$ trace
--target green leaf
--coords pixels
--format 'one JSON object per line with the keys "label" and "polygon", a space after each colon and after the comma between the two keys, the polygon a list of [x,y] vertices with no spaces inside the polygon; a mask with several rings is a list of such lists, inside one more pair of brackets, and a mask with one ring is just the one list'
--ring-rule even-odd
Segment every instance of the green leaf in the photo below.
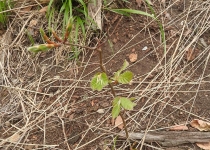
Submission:
{"label": "green leaf", "polygon": [[130,101],[132,101],[136,99],[135,97],[131,97],[130,99],[129,97]]}
{"label": "green leaf", "polygon": [[118,82],[123,84],[127,84],[131,81],[133,77],[133,73],[129,71],[125,71],[125,72],[119,75],[117,79]]}
{"label": "green leaf", "polygon": [[120,111],[120,101],[119,101],[113,106],[112,111],[112,117],[115,118],[119,115]]}
{"label": "green leaf", "polygon": [[112,111],[112,117],[115,118],[119,115],[120,111],[121,104],[120,103],[120,98],[122,97],[117,96],[119,97],[115,97],[112,103],[113,106]]}
{"label": "green leaf", "polygon": [[154,19],[156,19],[154,16],[154,15],[148,13],[143,11],[131,9],[110,9],[110,11],[114,11],[113,12],[128,16],[129,16],[129,13],[133,14],[137,14],[146,16],[150,17]]}
{"label": "green leaf", "polygon": [[113,107],[114,106],[119,102],[120,98],[119,96],[117,97],[115,97],[112,103]]}
{"label": "green leaf", "polygon": [[39,44],[41,45],[31,46],[33,47],[28,47],[27,50],[32,52],[37,53],[41,51],[45,51],[43,52],[47,51],[52,48],[56,46],[53,44]]}
{"label": "green leaf", "polygon": [[40,27],[40,32],[42,37],[44,37],[44,35],[46,35],[43,29],[41,28]]}
{"label": "green leaf", "polygon": [[128,99],[130,98],[120,97],[120,102],[123,108],[127,110],[133,110],[133,108],[136,104],[131,101],[131,99],[132,99],[134,98]]}
{"label": "green leaf", "polygon": [[66,31],[68,31],[70,33],[72,29],[73,23],[74,18],[72,16],[68,21],[67,28],[66,26]]}
{"label": "green leaf", "polygon": [[123,64],[123,65],[119,71],[120,71],[120,73],[126,69],[129,65],[128,61],[126,59]]}
{"label": "green leaf", "polygon": [[109,10],[115,13],[117,13],[121,15],[130,16],[130,14],[120,9],[111,9]]}
{"label": "green leaf", "polygon": [[113,78],[111,78],[115,81],[118,81],[118,79],[122,71],[124,71],[129,65],[129,63],[125,60],[122,67],[119,69],[121,70],[119,70],[115,73]]}
{"label": "green leaf", "polygon": [[92,90],[96,90],[101,91],[103,88],[104,87],[108,85],[108,78],[106,74],[104,73],[97,73],[97,75],[96,73],[92,79],[90,85],[91,83],[90,87],[91,85]]}

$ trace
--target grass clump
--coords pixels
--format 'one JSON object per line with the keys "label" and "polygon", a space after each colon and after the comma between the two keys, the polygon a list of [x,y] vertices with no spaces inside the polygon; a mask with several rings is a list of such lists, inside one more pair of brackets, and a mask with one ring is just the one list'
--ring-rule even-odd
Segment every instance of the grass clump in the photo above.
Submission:
{"label": "grass clump", "polygon": [[[59,22],[57,21],[61,20],[62,32],[63,37],[66,37],[70,43],[83,43],[83,45],[86,41],[87,34],[85,26],[86,25],[88,24],[88,12],[87,5],[84,1],[80,0],[64,0],[58,1],[54,0],[50,0],[50,2],[48,6],[47,16],[48,18],[48,27],[51,28],[55,29],[55,28],[59,27]],[[70,18],[72,18],[73,22],[72,27],[73,28],[72,32],[75,32],[67,37],[65,34],[66,32],[65,30],[67,29],[64,27],[68,26],[68,23]],[[74,56],[71,58],[70,59],[78,58],[80,51],[77,46],[71,46],[73,53],[74,51]]]}
{"label": "grass clump", "polygon": [[0,24],[4,26],[5,28],[6,22],[7,24],[9,12],[5,11],[12,7],[12,0],[1,0],[0,3]]}

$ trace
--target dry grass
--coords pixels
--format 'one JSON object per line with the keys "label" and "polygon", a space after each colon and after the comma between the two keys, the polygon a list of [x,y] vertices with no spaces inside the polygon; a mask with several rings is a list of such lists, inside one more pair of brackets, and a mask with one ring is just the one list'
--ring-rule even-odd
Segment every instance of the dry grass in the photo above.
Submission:
{"label": "dry grass", "polygon": [[[71,120],[66,116],[72,112],[81,108],[83,103],[90,103],[91,100],[103,97],[103,99],[111,100],[112,96],[108,92],[108,88],[101,92],[94,93],[89,86],[89,78],[98,68],[93,69],[88,74],[86,70],[96,65],[91,62],[93,52],[85,62],[81,61],[81,65],[77,65],[77,62],[67,60],[70,49],[64,47],[48,52],[46,57],[43,53],[33,57],[26,49],[29,44],[24,31],[27,27],[32,18],[38,15],[37,13],[19,14],[17,11],[13,20],[1,40],[0,61],[1,74],[0,87],[0,101],[1,125],[0,144],[3,149],[11,148],[18,149],[25,149],[29,147],[36,149],[45,149],[54,148],[61,145],[69,149],[85,149],[89,144],[101,141],[96,147],[100,145],[104,146],[114,146],[113,141],[117,133],[114,126],[108,127],[104,126],[111,118],[110,111],[112,107],[106,106],[104,114],[100,115],[96,112],[88,113],[82,116],[77,115]],[[133,82],[134,88],[130,89],[119,86],[115,87],[118,94],[122,94],[136,97],[136,103],[141,106],[132,111],[125,114],[130,133],[131,132],[137,132],[142,130],[149,131],[166,129],[175,124],[187,124],[192,118],[196,118],[209,121],[210,119],[202,117],[208,113],[200,114],[195,113],[194,108],[197,108],[196,103],[199,99],[199,93],[204,93],[209,96],[210,90],[206,88],[210,84],[209,64],[210,50],[200,41],[203,35],[209,32],[209,7],[210,1],[197,1],[192,2],[179,16],[172,16],[172,20],[168,24],[164,24],[165,27],[183,22],[182,29],[176,31],[180,38],[175,38],[174,33],[167,40],[174,38],[174,43],[167,45],[167,51],[163,57],[159,57],[157,65],[149,72],[140,76],[136,75]],[[105,64],[109,63],[125,51],[145,41],[140,41],[134,45],[129,45],[142,31],[147,30],[147,25],[145,28],[134,36],[110,57],[105,58]],[[70,138],[67,134],[68,127],[65,124],[72,124],[73,121],[86,127],[81,132]],[[200,45],[201,50],[198,56],[191,61],[187,62],[185,58],[186,52],[191,48],[195,48],[195,45]],[[70,141],[78,135],[82,135],[76,145],[70,144],[66,141]],[[172,7],[176,1],[172,2],[167,8],[162,8],[160,15],[166,11],[170,12]],[[162,149],[159,147],[138,141],[138,146],[143,145],[156,149]],[[125,140],[122,140],[118,148],[123,149],[130,144]],[[57,143],[50,142],[54,134],[62,136],[57,138]],[[150,53],[130,66],[131,67],[145,60]],[[147,40],[149,40],[154,43],[155,36],[151,33]],[[157,46],[153,44],[155,52],[162,48],[162,45]],[[50,135],[49,131],[58,129],[61,133],[54,133]],[[97,116],[97,120],[91,120],[91,116]],[[153,79],[150,81],[146,80],[153,74]],[[93,131],[98,136],[90,136]],[[192,30],[187,36],[186,33],[190,28]],[[74,97],[79,95],[79,101]],[[186,97],[180,101],[179,97]],[[170,112],[165,111],[170,109]],[[181,116],[181,119],[176,117]],[[86,54],[84,51],[84,58]]]}

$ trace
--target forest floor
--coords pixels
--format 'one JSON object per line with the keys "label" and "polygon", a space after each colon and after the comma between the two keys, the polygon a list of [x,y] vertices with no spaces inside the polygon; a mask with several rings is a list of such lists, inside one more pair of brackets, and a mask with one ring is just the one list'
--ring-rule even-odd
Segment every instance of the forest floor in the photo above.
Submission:
{"label": "forest floor", "polygon": [[[43,14],[32,9],[25,13],[17,12],[12,15],[10,24],[6,30],[1,30],[0,67],[1,73],[0,86],[0,148],[5,149],[90,149],[97,150],[128,149],[129,145],[128,141],[117,136],[121,130],[112,118],[111,111],[113,97],[108,87],[99,92],[90,90],[90,80],[95,73],[100,72],[97,52],[82,49],[78,60],[70,60],[71,47],[60,47],[35,56],[26,50],[31,45],[25,30],[31,30],[36,43],[42,44],[41,38],[39,34],[39,27],[47,25],[47,18]],[[134,110],[125,112],[124,114],[129,132],[139,132],[166,131],[170,133],[169,129],[176,125],[185,125],[189,127],[188,131],[196,131],[188,124],[194,119],[210,122],[210,52],[209,48],[210,42],[210,15],[209,11],[210,1],[194,0],[174,0],[166,1],[152,0],[152,6],[164,27],[166,43],[166,52],[162,43],[159,25],[153,20],[147,17],[139,15],[124,16],[108,11],[103,11],[103,30],[101,34],[108,35],[108,39],[102,46],[104,64],[109,75],[113,75],[122,65],[125,59],[130,63],[128,69],[134,73],[134,78],[129,85],[119,85],[115,86],[117,95],[136,98]],[[147,142],[133,139],[131,141],[136,149],[148,149],[174,149],[179,150],[200,149],[194,144],[185,144],[168,147],[154,142]],[[127,8],[150,12],[145,3],[139,5],[134,0],[124,4]],[[101,114],[98,110],[103,110]]]}

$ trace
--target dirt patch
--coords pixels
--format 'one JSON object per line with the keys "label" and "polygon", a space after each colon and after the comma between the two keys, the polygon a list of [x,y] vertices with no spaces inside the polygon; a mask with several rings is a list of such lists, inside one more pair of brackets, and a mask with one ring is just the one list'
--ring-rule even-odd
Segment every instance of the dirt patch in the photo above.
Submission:
{"label": "dirt patch", "polygon": [[[189,1],[187,0],[183,2],[179,1],[169,1],[165,3],[161,3],[158,1],[153,1],[153,6],[165,29],[166,52],[161,41],[161,36],[158,23],[147,17],[140,15],[131,15],[131,17],[122,16],[118,14],[110,12],[104,12],[104,31],[108,36],[107,41],[102,45],[103,59],[106,68],[109,75],[113,75],[122,65],[125,59],[130,63],[128,69],[134,73],[134,79],[130,85],[116,85],[116,91],[117,95],[135,97],[137,104],[132,111],[124,112],[129,132],[155,131],[166,130],[174,125],[181,124],[188,124],[191,120],[196,118],[209,121],[210,70],[209,55],[209,33],[207,11],[209,6],[209,2]],[[16,142],[4,142],[3,149],[8,148],[33,149],[37,148],[74,149],[109,149],[113,148],[124,149],[128,148],[128,144],[126,140],[122,140],[115,137],[121,130],[113,126],[113,121],[111,117],[111,104],[113,97],[108,87],[100,92],[93,92],[90,88],[90,79],[95,73],[100,71],[97,52],[85,50],[81,53],[78,61],[68,60],[71,49],[62,47],[45,53],[41,53],[35,56],[26,51],[26,47],[30,45],[26,34],[22,33],[18,36],[21,27],[26,23],[25,29],[30,21],[38,18],[38,25],[41,25],[45,17],[37,15],[26,22],[30,15],[23,22],[17,19],[16,22],[19,26],[13,23],[7,30],[12,32],[11,41],[16,40],[20,42],[10,45],[3,40],[0,53],[4,52],[7,59],[4,60],[1,73],[3,78],[1,85],[0,100],[1,109],[0,134],[1,139],[6,139],[17,132],[21,136]],[[148,8],[142,3],[140,8],[134,0],[129,3],[119,4],[130,8],[150,12]],[[168,149],[156,143],[145,143],[144,149],[150,149],[157,148]],[[178,145],[175,149],[181,149],[198,148],[193,144],[187,144],[183,145]],[[34,32],[34,36],[36,42],[40,42],[40,36]],[[138,150],[141,145],[141,141],[135,141],[135,146]],[[135,60],[131,62],[130,54],[135,54]],[[103,109],[105,113],[97,113],[98,109]]]}

